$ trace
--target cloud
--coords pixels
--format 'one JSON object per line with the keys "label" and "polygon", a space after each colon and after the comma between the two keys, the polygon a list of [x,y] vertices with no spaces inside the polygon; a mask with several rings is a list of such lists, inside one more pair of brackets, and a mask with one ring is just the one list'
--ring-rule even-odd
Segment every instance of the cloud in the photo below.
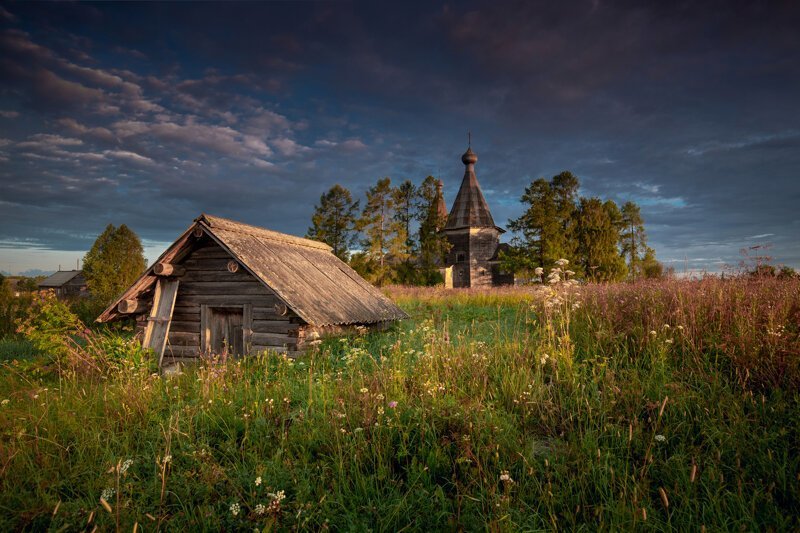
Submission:
{"label": "cloud", "polygon": [[289,157],[308,151],[308,147],[300,145],[294,140],[287,138],[278,138],[270,141],[273,146],[282,154]]}
{"label": "cloud", "polygon": [[145,164],[150,165],[156,163],[151,159],[131,151],[121,150],[107,150],[103,154],[113,158],[135,163],[140,164]]}
{"label": "cloud", "polygon": [[19,117],[20,113],[16,111],[14,111],[0,110],[0,117],[7,118],[11,119]]}
{"label": "cloud", "polygon": [[774,133],[750,135],[742,139],[734,141],[708,141],[686,149],[686,153],[691,156],[700,156],[715,152],[725,152],[744,149],[763,148],[791,148],[795,149],[800,147],[800,131],[794,130]]}

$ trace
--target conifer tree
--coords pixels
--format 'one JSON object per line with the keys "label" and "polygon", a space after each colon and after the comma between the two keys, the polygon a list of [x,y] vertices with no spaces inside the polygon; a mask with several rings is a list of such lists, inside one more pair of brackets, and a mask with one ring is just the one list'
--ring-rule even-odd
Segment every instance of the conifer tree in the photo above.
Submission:
{"label": "conifer tree", "polygon": [[405,261],[412,257],[415,251],[415,243],[411,227],[414,216],[415,201],[417,194],[416,188],[410,180],[406,180],[397,187],[392,190],[392,200],[394,208],[395,236],[398,241],[397,247],[401,249],[402,253],[402,259]]}
{"label": "conifer tree", "polygon": [[622,254],[628,258],[628,272],[631,279],[635,279],[639,277],[643,274],[643,255],[647,250],[646,234],[644,228],[644,223],[641,215],[639,206],[633,202],[629,201],[622,206],[621,215],[620,245],[622,250]]}
{"label": "conifer tree", "polygon": [[333,248],[333,253],[342,260],[347,261],[349,256],[349,250],[356,242],[356,216],[359,206],[359,201],[353,202],[350,191],[337,183],[327,192],[321,196],[319,205],[315,205],[315,210],[312,216],[312,225],[307,232],[307,237],[326,243]]}
{"label": "conifer tree", "polygon": [[381,285],[391,280],[390,269],[386,261],[387,256],[390,252],[390,245],[398,242],[392,238],[396,233],[393,223],[394,207],[390,177],[378,180],[375,186],[371,187],[366,194],[366,203],[357,227],[363,232],[362,245],[367,258],[375,264],[375,282]]}
{"label": "conifer tree", "polygon": [[440,213],[438,208],[439,196],[439,181],[432,176],[427,176],[417,189],[414,216],[419,223],[418,234],[418,246],[420,278],[419,282],[430,285],[439,282],[441,277],[438,272],[438,268],[443,264],[450,245],[445,235],[441,231],[447,223],[447,213]]}
{"label": "conifer tree", "polygon": [[587,279],[594,281],[616,281],[624,278],[627,270],[625,264],[618,251],[619,232],[615,222],[620,219],[619,209],[613,201],[602,202],[599,198],[581,198],[576,214],[576,228],[578,240],[578,259],[577,264]]}

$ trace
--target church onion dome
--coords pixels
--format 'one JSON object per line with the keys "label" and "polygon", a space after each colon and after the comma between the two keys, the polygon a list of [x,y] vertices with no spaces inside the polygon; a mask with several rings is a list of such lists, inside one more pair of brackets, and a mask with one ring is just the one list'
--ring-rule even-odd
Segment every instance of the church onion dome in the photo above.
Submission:
{"label": "church onion dome", "polygon": [[464,165],[475,164],[477,163],[478,159],[477,155],[471,150],[470,146],[467,151],[462,155],[462,161]]}

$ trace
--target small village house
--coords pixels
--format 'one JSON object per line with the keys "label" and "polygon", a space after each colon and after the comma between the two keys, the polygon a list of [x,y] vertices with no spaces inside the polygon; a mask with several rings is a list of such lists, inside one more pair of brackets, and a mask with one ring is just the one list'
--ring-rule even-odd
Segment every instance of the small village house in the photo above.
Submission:
{"label": "small village house", "polygon": [[195,361],[204,354],[248,355],[270,350],[294,355],[308,346],[309,341],[323,335],[339,333],[355,326],[379,327],[407,316],[400,308],[333,254],[329,245],[213,216],[202,214],[123,295],[100,315],[98,322],[106,322],[126,317],[136,318],[144,346],[154,350],[162,366],[180,362]]}
{"label": "small village house", "polygon": [[86,281],[81,270],[71,270],[69,271],[59,271],[46,278],[38,283],[39,290],[53,290],[57,298],[63,298],[82,297],[88,295],[88,289]]}

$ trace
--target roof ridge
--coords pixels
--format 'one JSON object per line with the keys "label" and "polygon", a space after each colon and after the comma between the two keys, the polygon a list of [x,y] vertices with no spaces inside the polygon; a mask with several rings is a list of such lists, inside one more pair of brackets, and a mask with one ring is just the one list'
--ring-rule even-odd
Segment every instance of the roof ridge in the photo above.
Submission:
{"label": "roof ridge", "polygon": [[210,229],[218,228],[241,233],[256,235],[262,238],[283,242],[291,244],[330,251],[332,248],[328,245],[322,242],[295,236],[244,223],[230,219],[213,215],[203,213],[194,221],[199,222],[204,222]]}

